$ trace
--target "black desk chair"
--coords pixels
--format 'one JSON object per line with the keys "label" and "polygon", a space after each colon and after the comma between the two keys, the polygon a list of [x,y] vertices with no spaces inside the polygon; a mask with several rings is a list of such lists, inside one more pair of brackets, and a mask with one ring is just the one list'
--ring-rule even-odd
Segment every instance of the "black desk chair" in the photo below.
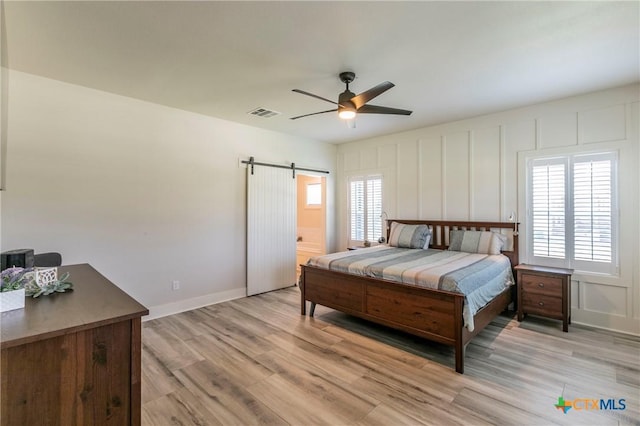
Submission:
{"label": "black desk chair", "polygon": [[34,267],[54,267],[61,266],[62,262],[62,257],[60,253],[52,252],[47,253],[34,254]]}

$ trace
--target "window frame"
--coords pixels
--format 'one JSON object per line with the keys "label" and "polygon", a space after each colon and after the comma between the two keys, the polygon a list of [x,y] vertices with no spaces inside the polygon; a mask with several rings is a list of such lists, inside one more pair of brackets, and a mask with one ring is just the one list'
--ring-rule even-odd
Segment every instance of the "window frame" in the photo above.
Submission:
{"label": "window frame", "polygon": [[[323,184],[320,182],[305,183],[305,207],[308,208],[317,209],[321,208],[323,203],[322,198],[322,194]],[[317,194],[313,194],[319,197],[318,202],[316,203],[310,203],[310,196],[311,192],[310,190],[313,186],[315,192],[317,187]]]}
{"label": "window frame", "polygon": [[[383,230],[382,221],[384,181],[382,173],[373,173],[371,174],[349,176],[347,179],[347,235],[348,245],[361,245],[367,240],[374,245],[382,235]],[[362,213],[363,226],[363,239],[357,239],[358,236],[353,234],[353,225],[352,184],[355,182],[363,182],[364,210]],[[369,185],[366,183],[379,180],[380,189],[379,190],[379,206],[377,209],[379,214],[376,214],[376,206],[373,206],[373,213],[367,194]],[[370,223],[372,218],[374,222],[373,226]],[[377,233],[381,235],[374,235],[370,232]]]}
{"label": "window frame", "polygon": [[[619,276],[619,246],[620,242],[619,229],[619,195],[618,180],[619,158],[617,150],[602,150],[604,151],[566,153],[554,155],[533,155],[526,158],[525,208],[527,220],[527,247],[528,257],[531,263],[547,266],[555,266],[569,268],[585,273],[615,276]],[[610,194],[611,204],[610,208],[611,234],[611,262],[605,262],[576,259],[575,208],[575,198],[574,189],[576,176],[575,169],[575,164],[601,160],[610,160]],[[563,258],[540,256],[534,256],[533,201],[533,170],[535,165],[546,164],[564,164],[564,207],[564,223],[565,254]]]}

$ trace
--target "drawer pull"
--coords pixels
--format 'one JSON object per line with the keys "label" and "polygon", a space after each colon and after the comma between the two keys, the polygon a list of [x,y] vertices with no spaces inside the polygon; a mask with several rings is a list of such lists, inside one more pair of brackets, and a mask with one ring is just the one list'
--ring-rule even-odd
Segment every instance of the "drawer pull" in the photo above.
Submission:
{"label": "drawer pull", "polygon": [[544,306],[544,302],[539,302],[539,304],[538,302],[539,306]]}
{"label": "drawer pull", "polygon": [[541,289],[542,288],[544,287],[544,283],[540,282],[539,281],[538,285]]}

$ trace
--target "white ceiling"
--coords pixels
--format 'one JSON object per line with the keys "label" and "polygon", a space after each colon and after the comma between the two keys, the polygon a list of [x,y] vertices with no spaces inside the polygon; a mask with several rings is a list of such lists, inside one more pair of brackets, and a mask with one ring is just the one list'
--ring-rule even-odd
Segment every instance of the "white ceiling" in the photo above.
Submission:
{"label": "white ceiling", "polygon": [[[640,2],[360,2],[246,2],[242,1],[166,2],[137,1],[113,2],[47,2],[4,1],[6,32],[4,63],[13,69],[250,125],[328,142],[339,143],[412,129],[640,81]],[[296,88],[335,100],[344,87],[337,74],[347,70],[358,74],[350,89],[357,94],[387,80],[397,85],[371,103],[415,111],[411,116],[360,114],[355,129],[349,129],[333,112],[293,121],[289,117],[333,108],[331,104],[290,91]],[[277,111],[283,114],[267,119],[246,114],[259,106]]]}

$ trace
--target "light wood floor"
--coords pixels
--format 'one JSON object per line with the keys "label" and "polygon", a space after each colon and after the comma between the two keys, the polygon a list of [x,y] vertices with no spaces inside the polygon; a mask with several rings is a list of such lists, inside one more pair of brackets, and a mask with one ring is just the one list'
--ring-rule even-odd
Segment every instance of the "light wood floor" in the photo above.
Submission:
{"label": "light wood floor", "polygon": [[[313,318],[299,316],[299,291],[296,287],[211,306],[143,323],[143,425],[250,425],[265,424],[316,425],[418,425],[422,424],[505,425],[591,424],[596,425],[640,424],[640,338],[572,325],[567,333],[561,332],[561,322],[530,317],[519,323],[510,315],[500,316],[467,345],[465,375],[455,373],[451,348],[377,326],[320,306]],[[570,410],[565,414],[554,406],[561,395],[565,400],[586,399],[625,399],[626,410]]]}

